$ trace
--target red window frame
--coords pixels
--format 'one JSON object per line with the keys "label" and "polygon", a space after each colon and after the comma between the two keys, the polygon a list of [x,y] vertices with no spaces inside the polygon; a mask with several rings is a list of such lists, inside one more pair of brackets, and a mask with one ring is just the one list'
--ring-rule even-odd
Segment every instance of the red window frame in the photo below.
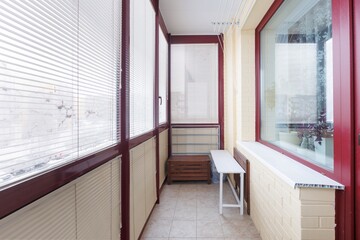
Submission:
{"label": "red window frame", "polygon": [[284,0],[275,0],[274,2],[257,27],[255,37],[256,91],[256,141],[261,143],[325,175],[340,182],[345,185],[345,191],[336,191],[336,239],[346,240],[347,239],[354,239],[355,235],[354,199],[354,143],[353,139],[354,125],[354,97],[353,86],[354,82],[353,73],[353,49],[352,41],[353,31],[352,27],[353,23],[352,15],[353,7],[353,0],[332,0],[333,41],[334,69],[334,134],[334,172],[328,171],[276,146],[262,140],[260,136],[260,109],[261,109],[260,96],[260,33],[266,24],[280,7]]}

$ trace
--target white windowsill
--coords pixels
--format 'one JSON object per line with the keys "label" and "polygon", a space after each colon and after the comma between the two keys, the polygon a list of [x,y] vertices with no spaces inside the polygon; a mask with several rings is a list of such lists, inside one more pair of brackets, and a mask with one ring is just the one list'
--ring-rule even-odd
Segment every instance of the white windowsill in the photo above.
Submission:
{"label": "white windowsill", "polygon": [[294,188],[328,188],[344,190],[345,186],[310,168],[296,161],[289,157],[266,146],[258,142],[238,142],[237,145],[239,149],[247,158],[249,154],[253,156],[265,165],[286,182]]}

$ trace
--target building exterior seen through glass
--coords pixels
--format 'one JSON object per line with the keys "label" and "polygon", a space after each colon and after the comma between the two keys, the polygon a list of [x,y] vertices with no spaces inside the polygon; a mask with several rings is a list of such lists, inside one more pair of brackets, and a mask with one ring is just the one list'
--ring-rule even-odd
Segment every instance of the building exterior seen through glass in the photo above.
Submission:
{"label": "building exterior seen through glass", "polygon": [[330,171],[334,169],[333,126],[333,66],[332,21],[332,8],[330,0],[306,1],[287,0],[282,5],[262,30],[260,35],[261,53],[261,132],[261,139],[279,147],[310,162]]}

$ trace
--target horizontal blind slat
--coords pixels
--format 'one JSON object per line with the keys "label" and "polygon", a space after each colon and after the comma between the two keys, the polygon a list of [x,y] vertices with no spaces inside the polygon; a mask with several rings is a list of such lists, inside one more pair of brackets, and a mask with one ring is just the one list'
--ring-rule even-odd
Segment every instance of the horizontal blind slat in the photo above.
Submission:
{"label": "horizontal blind slat", "polygon": [[97,0],[88,0],[85,4],[67,0],[62,1],[8,1],[0,2],[0,123],[0,188],[51,168],[112,146],[118,142],[120,130],[118,126],[119,87],[120,45],[121,34],[119,25],[121,9],[114,9],[114,6],[121,7],[121,0],[103,0],[100,5]]}

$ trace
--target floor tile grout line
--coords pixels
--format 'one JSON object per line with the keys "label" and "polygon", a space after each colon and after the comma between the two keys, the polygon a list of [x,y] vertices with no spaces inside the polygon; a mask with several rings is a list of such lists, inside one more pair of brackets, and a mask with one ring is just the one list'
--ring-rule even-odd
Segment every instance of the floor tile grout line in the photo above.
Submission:
{"label": "floor tile grout line", "polygon": [[[198,213],[200,206],[200,202],[196,200],[200,199],[202,196],[206,196],[206,191],[202,190],[200,186],[196,186],[196,189],[192,188],[189,187],[189,185],[182,188],[178,188],[178,194],[180,194],[180,192],[186,193],[193,197],[191,198],[192,200],[195,194],[196,198],[195,206],[196,212],[195,211],[196,230],[196,237],[194,238],[191,237],[191,239],[197,239],[201,240],[202,239],[198,234],[198,219],[199,215]],[[225,225],[224,227],[225,222],[221,221],[221,219],[218,219],[221,227],[219,230],[222,231],[222,235],[223,235],[222,239],[225,239],[226,237],[224,229]],[[171,230],[173,230],[174,225],[175,213],[172,216],[170,229],[169,231],[169,235],[167,239],[170,240],[171,236]],[[175,207],[174,211],[176,211],[177,207],[179,207],[179,199],[175,199]],[[214,192],[212,188],[207,189],[208,192],[212,193]],[[247,223],[252,223],[251,218],[248,219],[251,220]],[[257,234],[256,237],[259,238],[259,234]],[[178,237],[180,239],[185,237]],[[232,218],[232,215],[228,217]],[[189,220],[187,219],[183,219],[184,220]],[[206,203],[204,202],[204,204],[208,204]],[[182,220],[182,219],[178,219],[178,220]],[[256,234],[252,234],[250,235],[254,235]],[[169,200],[170,201],[171,197]],[[253,237],[255,236],[250,236]]]}

